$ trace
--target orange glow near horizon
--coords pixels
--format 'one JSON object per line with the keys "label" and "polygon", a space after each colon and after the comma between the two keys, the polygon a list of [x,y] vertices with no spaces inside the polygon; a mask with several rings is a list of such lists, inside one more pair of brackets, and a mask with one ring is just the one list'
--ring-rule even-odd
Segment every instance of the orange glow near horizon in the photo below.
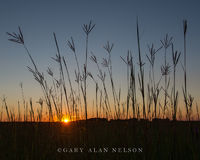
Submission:
{"label": "orange glow near horizon", "polygon": [[62,118],[62,122],[67,123],[71,122],[70,121],[68,118],[64,117]]}
{"label": "orange glow near horizon", "polygon": [[64,119],[64,122],[67,123],[70,121],[68,119]]}

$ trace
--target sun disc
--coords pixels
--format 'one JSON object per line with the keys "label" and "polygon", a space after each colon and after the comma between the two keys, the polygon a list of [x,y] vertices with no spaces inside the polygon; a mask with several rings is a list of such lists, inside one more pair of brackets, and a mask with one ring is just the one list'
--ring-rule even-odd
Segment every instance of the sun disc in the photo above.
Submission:
{"label": "sun disc", "polygon": [[68,119],[64,119],[64,123],[68,123],[70,121]]}

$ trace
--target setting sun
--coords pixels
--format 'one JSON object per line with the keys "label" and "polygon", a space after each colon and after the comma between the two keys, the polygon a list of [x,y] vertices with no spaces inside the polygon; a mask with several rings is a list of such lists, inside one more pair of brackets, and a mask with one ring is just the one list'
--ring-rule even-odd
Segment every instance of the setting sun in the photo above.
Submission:
{"label": "setting sun", "polygon": [[67,123],[69,123],[70,120],[66,118],[63,118],[62,122]]}

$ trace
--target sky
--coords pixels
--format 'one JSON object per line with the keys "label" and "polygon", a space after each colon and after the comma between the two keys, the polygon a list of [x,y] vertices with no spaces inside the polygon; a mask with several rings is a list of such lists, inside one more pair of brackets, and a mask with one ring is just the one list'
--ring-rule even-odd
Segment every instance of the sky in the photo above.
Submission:
{"label": "sky", "polygon": [[[82,65],[84,61],[85,43],[85,35],[82,29],[82,25],[88,23],[91,19],[96,25],[89,37],[89,52],[93,51],[99,59],[108,56],[102,46],[108,41],[114,44],[112,56],[113,66],[113,74],[117,85],[125,90],[126,86],[126,67],[120,57],[125,57],[128,49],[132,50],[135,64],[137,69],[138,57],[136,35],[136,19],[138,16],[139,22],[142,57],[146,63],[145,70],[148,71],[149,65],[146,57],[148,44],[154,43],[157,48],[161,46],[160,40],[164,38],[167,33],[174,37],[173,41],[176,49],[183,53],[183,27],[182,23],[183,19],[187,19],[188,23],[187,43],[188,63],[188,84],[189,90],[197,102],[199,101],[200,79],[199,69],[200,67],[200,56],[199,52],[200,48],[200,23],[199,18],[200,12],[199,8],[200,4],[198,0],[189,1],[189,0],[132,0],[47,0],[28,0],[20,0],[16,1],[8,0],[1,0],[0,11],[0,97],[6,96],[8,101],[11,106],[15,106],[17,101],[21,99],[21,92],[19,84],[23,84],[26,99],[32,97],[36,102],[42,94],[40,88],[26,67],[32,65],[24,49],[21,45],[9,42],[6,32],[10,32],[17,31],[17,27],[20,26],[24,35],[25,42],[38,66],[41,71],[46,72],[47,67],[51,67],[57,71],[55,62],[50,57],[55,57],[56,49],[53,38],[53,32],[56,33],[62,55],[66,57],[70,70],[70,74],[74,77],[75,62],[73,58],[73,54],[67,46],[66,42],[72,35],[77,47],[79,59]],[[156,61],[156,76],[160,77],[160,67],[163,62],[164,51],[161,50]],[[183,83],[183,73],[181,63],[178,67],[177,79],[179,92],[182,94],[181,88]],[[97,71],[94,64],[90,61],[88,65],[92,73]],[[168,61],[171,62],[171,53],[169,50]],[[183,62],[183,55],[180,60]],[[145,76],[148,77],[147,71]]]}

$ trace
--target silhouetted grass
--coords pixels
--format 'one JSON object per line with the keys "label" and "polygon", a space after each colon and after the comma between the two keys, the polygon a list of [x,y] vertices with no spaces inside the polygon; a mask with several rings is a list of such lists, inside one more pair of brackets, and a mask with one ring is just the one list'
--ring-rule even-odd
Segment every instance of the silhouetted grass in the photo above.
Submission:
{"label": "silhouetted grass", "polygon": [[[145,74],[145,61],[141,49],[140,30],[137,18],[136,25],[136,36],[138,51],[138,63],[135,61],[134,56],[129,49],[126,58],[120,57],[126,66],[126,82],[123,83],[127,86],[125,98],[121,98],[121,87],[117,88],[115,77],[112,72],[114,68],[111,55],[114,45],[108,41],[104,46],[107,56],[101,60],[96,57],[95,52],[90,52],[89,47],[89,36],[95,25],[90,20],[89,24],[84,24],[82,28],[86,36],[85,43],[85,59],[83,64],[80,64],[74,39],[72,38],[66,42],[73,54],[77,66],[71,70],[68,63],[71,59],[62,55],[60,51],[59,45],[55,32],[53,36],[57,53],[52,59],[58,64],[58,77],[49,66],[46,72],[52,81],[48,81],[45,75],[38,68],[33,58],[26,45],[22,31],[19,26],[18,33],[7,33],[10,41],[21,44],[24,48],[31,62],[32,67],[27,67],[42,89],[43,95],[36,103],[40,106],[36,106],[33,100],[26,101],[22,83],[20,84],[22,97],[22,104],[18,103],[18,115],[7,103],[6,98],[2,98],[2,109],[0,115],[0,121],[9,121],[0,123],[0,152],[1,150],[0,159],[63,159],[153,159],[199,159],[200,155],[198,151],[200,147],[200,142],[199,111],[198,104],[196,104],[196,114],[192,114],[192,110],[194,99],[188,91],[187,79],[186,52],[186,44],[187,20],[183,20],[184,40],[184,59],[183,72],[184,76],[183,95],[186,111],[186,121],[180,121],[183,117],[181,107],[178,105],[180,100],[176,80],[177,65],[179,64],[181,53],[174,49],[174,45],[171,38],[167,33],[165,37],[161,42],[161,47],[155,48],[154,44],[148,46],[149,54],[146,54],[146,59],[149,64],[149,80]],[[143,153],[90,153],[86,152],[78,154],[72,153],[60,153],[56,150],[60,147],[82,147],[86,149],[93,147],[139,147],[143,148]],[[96,110],[95,118],[89,120],[88,109],[88,89],[91,85],[88,81],[88,77],[91,78],[95,85],[93,89],[93,109]],[[161,67],[161,73],[156,77],[155,69],[156,59],[163,48],[164,50],[164,63]],[[96,65],[97,71],[92,73],[88,65],[88,57]],[[170,46],[172,47],[171,54],[172,63],[167,61]],[[61,122],[65,118],[69,118],[71,122],[67,124]],[[77,86],[73,83],[72,74],[74,72]],[[164,76],[164,85],[160,84]],[[49,122],[42,122],[47,118]],[[193,117],[197,122],[191,121]],[[173,81],[169,82],[172,75]],[[3,118],[4,110],[6,118]],[[171,88],[171,95],[168,93]],[[23,105],[23,115],[21,107]],[[9,146],[8,150],[4,146]]]}

